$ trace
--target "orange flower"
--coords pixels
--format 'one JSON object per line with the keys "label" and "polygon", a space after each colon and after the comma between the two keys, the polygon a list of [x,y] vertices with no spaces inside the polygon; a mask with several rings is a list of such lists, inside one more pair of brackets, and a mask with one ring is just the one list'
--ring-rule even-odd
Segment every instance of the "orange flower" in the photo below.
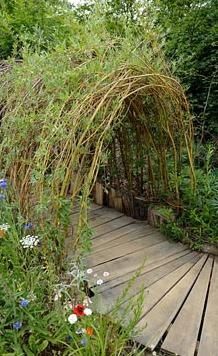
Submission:
{"label": "orange flower", "polygon": [[94,331],[92,327],[87,327],[86,330],[86,334],[90,336],[92,336]]}

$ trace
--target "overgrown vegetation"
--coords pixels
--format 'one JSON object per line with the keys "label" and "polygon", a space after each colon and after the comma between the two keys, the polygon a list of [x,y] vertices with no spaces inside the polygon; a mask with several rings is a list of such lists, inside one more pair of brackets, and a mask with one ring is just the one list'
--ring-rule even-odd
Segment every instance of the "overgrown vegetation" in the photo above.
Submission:
{"label": "overgrown vegetation", "polygon": [[[143,351],[136,345],[129,342],[140,313],[140,300],[134,302],[134,305],[128,304],[127,308],[120,313],[118,305],[114,307],[113,311],[106,316],[101,316],[92,311],[90,301],[84,288],[84,282],[88,277],[82,265],[79,261],[72,260],[59,263],[59,256],[62,251],[60,247],[53,248],[61,235],[61,230],[51,231],[47,226],[29,222],[20,213],[19,206],[11,201],[11,187],[5,179],[0,181],[1,194],[0,207],[0,277],[0,302],[1,306],[0,349],[1,354],[28,355],[53,355],[57,354],[66,355],[119,355],[122,351],[122,355],[142,355]],[[120,322],[130,307],[133,312],[133,316],[127,320],[125,329],[120,327]],[[77,323],[71,317],[77,315]]]}
{"label": "overgrown vegetation", "polygon": [[218,243],[218,228],[216,223],[218,216],[218,202],[217,198],[218,194],[218,179],[217,172],[211,165],[211,161],[213,156],[214,150],[210,145],[207,149],[204,162],[205,162],[204,166],[195,170],[196,174],[196,189],[194,193],[190,186],[190,181],[185,167],[180,177],[181,205],[175,221],[169,221],[162,226],[162,230],[169,236],[178,241],[182,240],[183,242],[187,243],[193,247],[199,249],[206,243],[217,245]]}
{"label": "overgrown vegetation", "polygon": [[[3,76],[0,94],[4,114],[1,129],[2,139],[0,148],[1,154],[0,164],[5,174],[9,177],[18,195],[21,208],[29,218],[36,217],[42,224],[49,219],[51,225],[60,228],[62,210],[68,207],[65,198],[69,194],[73,205],[77,196],[81,193],[81,213],[74,245],[84,246],[85,242],[82,237],[87,229],[87,201],[93,186],[100,164],[109,167],[107,151],[111,160],[119,165],[109,168],[112,174],[120,166],[121,179],[128,182],[128,188],[132,190],[137,182],[137,170],[141,169],[142,192],[146,190],[148,198],[158,198],[159,194],[170,192],[175,199],[179,199],[178,175],[181,169],[182,150],[186,154],[193,188],[195,184],[193,161],[192,140],[193,134],[187,102],[181,87],[164,66],[163,62],[156,61],[153,52],[149,50],[146,41],[137,45],[135,35],[130,30],[123,36],[119,38],[112,35],[97,17],[87,24],[74,24],[74,39],[70,48],[60,47],[51,53],[43,54],[23,52],[23,62],[18,65],[12,63],[12,68]],[[144,163],[144,167],[135,167],[135,159]],[[169,186],[169,176],[174,176],[174,185]],[[124,175],[119,162],[121,157]],[[114,144],[119,146],[113,151]],[[167,165],[170,158],[171,166]]]}
{"label": "overgrown vegetation", "polygon": [[[11,353],[18,355],[54,355],[60,352],[64,355],[130,355],[143,353],[128,342],[138,318],[133,318],[124,330],[115,321],[116,315],[101,317],[96,314],[82,318],[74,326],[75,316],[67,320],[77,304],[81,304],[86,296],[82,289],[85,270],[80,257],[90,248],[91,232],[87,217],[90,195],[97,176],[111,186],[144,196],[148,201],[168,203],[168,213],[176,211],[177,219],[164,226],[165,232],[177,240],[187,241],[196,248],[205,242],[218,244],[217,218],[218,212],[216,162],[213,158],[216,147],[195,146],[193,122],[186,97],[178,80],[172,76],[171,65],[165,61],[163,43],[170,59],[174,50],[177,58],[187,59],[175,62],[176,72],[189,87],[194,110],[204,124],[197,124],[197,135],[203,143],[208,140],[206,130],[213,128],[215,105],[213,98],[214,63],[213,30],[208,36],[205,47],[211,49],[212,55],[207,57],[201,91],[195,84],[198,79],[198,62],[202,60],[204,49],[202,43],[197,46],[199,37],[196,28],[195,37],[196,50],[189,62],[186,53],[190,51],[191,43],[186,40],[187,30],[194,21],[195,14],[192,4],[188,4],[188,17],[186,11],[181,18],[186,18],[183,31],[179,34],[175,23],[168,24],[184,10],[176,1],[171,19],[154,15],[158,3],[151,1],[146,7],[141,1],[106,1],[100,10],[89,3],[72,11],[67,2],[56,0],[35,2],[19,0],[10,1],[2,0],[0,7],[0,57],[5,60],[1,63],[0,92],[1,141],[0,146],[0,214],[1,220],[0,233],[1,317],[0,354]],[[76,231],[72,235],[71,212],[79,200],[80,213]],[[204,18],[202,11],[211,11],[208,0],[203,8],[199,7],[200,19]],[[66,238],[68,248],[73,252],[70,265],[66,258]],[[177,47],[178,39],[182,34],[186,45]],[[160,29],[164,29],[165,44],[159,40],[163,34]],[[160,0],[158,10],[168,5]],[[204,27],[210,32],[208,21]],[[137,305],[134,316],[138,316]]]}

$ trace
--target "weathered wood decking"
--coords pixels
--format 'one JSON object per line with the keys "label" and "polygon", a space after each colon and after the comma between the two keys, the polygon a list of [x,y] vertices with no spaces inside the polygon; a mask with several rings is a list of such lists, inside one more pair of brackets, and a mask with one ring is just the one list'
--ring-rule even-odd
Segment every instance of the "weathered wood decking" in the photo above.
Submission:
{"label": "weathered wood decking", "polygon": [[[93,273],[89,275],[90,288],[94,287],[98,278],[102,278],[104,282],[98,289],[98,295],[94,297],[98,299],[98,311],[104,313],[112,309],[116,301],[137,271],[141,267],[139,275],[125,297],[125,304],[132,298],[136,298],[140,291],[144,288],[144,301],[141,318],[137,327],[140,331],[135,339],[152,351],[157,349],[166,354],[175,354],[183,356],[218,356],[218,259],[212,256],[191,251],[182,244],[170,242],[157,230],[142,222],[137,221],[109,208],[101,207],[93,204],[90,213],[90,222],[95,231],[91,255],[87,255],[87,267],[93,269]],[[103,272],[110,272],[109,276],[103,277]]]}

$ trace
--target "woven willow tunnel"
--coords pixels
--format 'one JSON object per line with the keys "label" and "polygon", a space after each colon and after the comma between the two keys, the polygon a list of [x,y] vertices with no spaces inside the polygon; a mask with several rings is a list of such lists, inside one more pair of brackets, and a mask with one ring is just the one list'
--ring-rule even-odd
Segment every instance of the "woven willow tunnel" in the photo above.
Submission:
{"label": "woven willow tunnel", "polygon": [[147,197],[157,197],[160,193],[169,192],[177,199],[179,195],[178,177],[184,155],[189,163],[193,186],[194,180],[192,161],[192,139],[193,135],[188,106],[183,90],[178,82],[163,68],[158,68],[154,58],[147,59],[146,48],[133,51],[129,39],[127,57],[127,42],[123,41],[119,48],[115,48],[106,41],[91,51],[86,49],[70,49],[45,55],[34,55],[24,58],[22,63],[15,63],[4,73],[0,77],[0,99],[2,109],[0,159],[1,169],[10,179],[18,197],[23,212],[29,216],[36,214],[34,208],[39,203],[47,205],[53,222],[59,224],[57,212],[63,199],[71,197],[72,205],[76,197],[80,194],[80,220],[78,226],[78,234],[87,222],[87,201],[98,174],[102,176],[106,172],[113,184],[124,185],[131,190],[135,189]]}

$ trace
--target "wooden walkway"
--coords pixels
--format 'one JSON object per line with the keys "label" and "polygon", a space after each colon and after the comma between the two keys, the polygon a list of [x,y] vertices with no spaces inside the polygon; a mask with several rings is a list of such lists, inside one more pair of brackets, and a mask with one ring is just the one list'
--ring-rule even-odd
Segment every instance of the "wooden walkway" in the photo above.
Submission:
{"label": "wooden walkway", "polygon": [[[151,227],[144,222],[132,219],[112,209],[98,206],[93,204],[91,208],[90,217],[91,226],[95,229],[91,254],[87,256],[87,268],[93,269],[92,273],[88,275],[90,288],[95,288],[97,279],[101,279],[105,282],[97,288],[98,294],[94,298],[97,302],[98,312],[105,313],[112,310],[118,298],[127,287],[129,283],[138,270],[138,275],[133,284],[128,290],[123,301],[123,308],[131,300],[138,297],[143,288],[144,292],[144,299],[140,321],[137,326],[135,340],[145,346],[150,350],[157,350],[165,355],[196,356],[218,356],[218,258],[204,254],[191,251],[182,244],[168,241],[158,230]],[[109,276],[103,277],[103,272],[109,272]]]}

